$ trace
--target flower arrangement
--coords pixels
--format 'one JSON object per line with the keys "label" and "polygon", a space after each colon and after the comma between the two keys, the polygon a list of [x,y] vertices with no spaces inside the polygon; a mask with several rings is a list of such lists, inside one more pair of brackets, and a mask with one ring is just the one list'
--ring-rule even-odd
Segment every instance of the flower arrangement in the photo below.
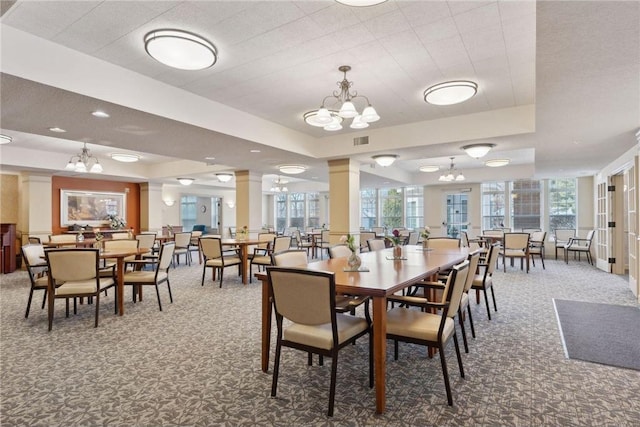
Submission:
{"label": "flower arrangement", "polygon": [[424,239],[428,239],[430,236],[430,229],[427,225],[421,233],[421,237]]}
{"label": "flower arrangement", "polygon": [[345,235],[347,236],[341,236],[340,241],[341,244],[346,244],[353,254],[354,253],[356,252],[355,240],[353,235],[349,234]]}
{"label": "flower arrangement", "polygon": [[245,239],[247,238],[249,233],[248,228],[246,225],[241,228],[242,229],[237,230],[236,235],[238,239]]}
{"label": "flower arrangement", "polygon": [[395,246],[397,246],[401,244],[402,240],[399,230],[395,229],[392,231],[392,235],[384,237],[388,240]]}
{"label": "flower arrangement", "polygon": [[104,239],[104,235],[98,230],[100,229],[96,229],[95,232],[95,241],[98,242],[102,241]]}
{"label": "flower arrangement", "polygon": [[109,214],[105,219],[110,223],[110,227],[113,229],[117,229],[124,228],[126,225],[126,221],[114,214]]}

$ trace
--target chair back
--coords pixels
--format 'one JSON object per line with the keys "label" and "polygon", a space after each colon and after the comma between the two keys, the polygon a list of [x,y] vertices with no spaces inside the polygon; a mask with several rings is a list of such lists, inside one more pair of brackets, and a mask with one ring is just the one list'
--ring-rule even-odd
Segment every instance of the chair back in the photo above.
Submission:
{"label": "chair back", "polygon": [[572,238],[576,236],[576,230],[574,229],[555,229],[554,232],[555,241],[558,242],[567,242]]}
{"label": "chair back", "polygon": [[595,233],[595,230],[590,230],[587,235],[586,240],[588,241],[588,245],[590,246]]}
{"label": "chair back", "polygon": [[302,244],[302,240],[301,233],[299,229],[296,229],[292,231],[292,237],[293,237],[295,241],[297,246],[300,247]]}
{"label": "chair back", "polygon": [[464,288],[464,292],[468,292],[471,288],[475,277],[480,258],[480,252],[481,251],[477,250],[472,252],[468,255],[468,259],[469,263],[468,272]]}
{"label": "chair back", "polygon": [[485,276],[491,276],[495,270],[500,251],[500,243],[495,243],[490,246],[489,251],[486,262],[487,262],[487,266],[485,270]]}
{"label": "chair back", "polygon": [[308,264],[307,254],[306,250],[288,250],[281,252],[272,254],[272,265],[282,267],[306,267]]}
{"label": "chair back", "polygon": [[46,260],[42,258],[44,257],[45,253],[43,245],[39,244],[26,244],[21,247],[22,255],[28,270],[34,267],[42,267],[46,266]]}
{"label": "chair back", "polygon": [[335,332],[335,282],[333,273],[280,267],[272,267],[267,269],[269,280],[269,285],[272,291],[275,313],[297,324],[313,326],[331,323]]}
{"label": "chair back", "polygon": [[502,229],[498,230],[492,229],[494,230],[485,230],[483,233],[483,235],[490,236],[502,237],[504,233],[504,232]]}
{"label": "chair back", "polygon": [[279,236],[274,239],[273,248],[273,252],[276,253],[284,251],[289,249],[291,245],[291,236]]}
{"label": "chair back", "polygon": [[33,244],[39,244],[41,243],[41,239],[38,237],[33,236],[29,236],[28,239],[28,243]]}
{"label": "chair back", "polygon": [[222,254],[222,248],[221,239],[216,237],[212,237],[206,236],[199,239],[202,254],[203,254],[205,260],[221,258]]}
{"label": "chair back", "polygon": [[362,247],[366,247],[367,245],[367,241],[371,239],[375,239],[376,237],[375,233],[371,232],[361,232],[360,235],[360,246]]}
{"label": "chair back", "polygon": [[114,240],[124,240],[129,239],[129,233],[127,232],[121,232],[119,233],[112,233],[111,235],[111,239]]}
{"label": "chair back", "polygon": [[140,241],[136,239],[137,240],[103,240],[105,252],[111,252],[126,251],[135,250],[139,248]]}
{"label": "chair back", "polygon": [[416,245],[418,244],[419,236],[419,232],[415,231],[409,233],[407,244],[410,245]]}
{"label": "chair back", "polygon": [[469,242],[468,235],[466,231],[460,231],[460,241],[461,247],[470,247]]}
{"label": "chair back", "polygon": [[321,243],[324,244],[328,244],[330,240],[330,230],[322,230],[321,233]]}
{"label": "chair back", "polygon": [[49,241],[53,243],[62,243],[75,242],[76,240],[76,234],[63,234],[61,235],[50,235],[49,237]]}
{"label": "chair back", "polygon": [[139,241],[138,248],[145,249],[151,249],[155,243],[155,239],[156,235],[154,234],[138,234],[135,238]]}
{"label": "chair back", "polygon": [[384,231],[384,227],[372,227],[371,229],[373,233],[377,236],[381,236],[385,234]]}
{"label": "chair back", "polygon": [[52,249],[45,252],[45,255],[49,269],[49,274],[51,279],[51,283],[55,283],[90,280],[98,278],[99,258],[99,253],[98,249],[79,248],[65,248],[63,249]]}
{"label": "chair back", "polygon": [[529,245],[529,233],[515,232],[510,233],[504,233],[503,244],[504,250],[521,250],[525,253]]}
{"label": "chair back", "polygon": [[166,270],[170,267],[174,253],[175,249],[175,242],[167,242],[162,245],[159,256],[158,267],[158,271]]}
{"label": "chair back", "polygon": [[435,237],[433,238],[429,238],[429,247],[433,249],[456,249],[460,247],[460,239],[456,238],[446,237]]}
{"label": "chair back", "polygon": [[380,250],[385,249],[385,243],[383,239],[370,239],[366,241],[369,249],[369,251],[376,251]]}
{"label": "chair back", "polygon": [[191,232],[191,237],[192,239],[196,238],[196,239],[202,236],[203,235],[203,231],[197,230]]}
{"label": "chair back", "polygon": [[271,244],[277,236],[275,233],[259,233],[258,236],[258,240],[261,242],[257,244],[257,248],[261,249],[266,250],[270,249]]}
{"label": "chair back", "polygon": [[447,310],[447,317],[451,318],[455,317],[458,311],[462,297],[469,272],[469,261],[465,259],[465,261],[453,267],[451,283],[449,291],[449,306]]}
{"label": "chair back", "polygon": [[191,232],[178,232],[174,234],[174,239],[176,248],[186,248],[190,244],[191,238]]}
{"label": "chair back", "polygon": [[546,232],[542,231],[534,231],[530,233],[530,242],[534,243],[544,243],[546,236]]}
{"label": "chair back", "polygon": [[351,255],[351,251],[347,245],[345,244],[339,244],[341,245],[336,245],[329,248],[329,257],[333,259],[334,258],[341,258],[348,257]]}

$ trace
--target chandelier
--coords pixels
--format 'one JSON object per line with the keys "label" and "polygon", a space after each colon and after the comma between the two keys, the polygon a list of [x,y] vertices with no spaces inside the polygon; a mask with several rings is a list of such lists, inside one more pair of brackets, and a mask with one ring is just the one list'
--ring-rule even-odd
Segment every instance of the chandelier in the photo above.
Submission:
{"label": "chandelier", "polygon": [[92,155],[87,147],[85,142],[81,153],[77,155],[72,156],[64,169],[68,170],[73,171],[81,173],[85,173],[88,171],[91,173],[101,173],[103,169],[97,158]]}
{"label": "chandelier", "polygon": [[450,157],[451,161],[451,163],[448,172],[440,176],[438,180],[442,182],[462,181],[466,179],[465,178],[463,174],[457,171],[454,167],[454,157]]}
{"label": "chandelier", "polygon": [[274,182],[272,187],[271,187],[270,191],[278,193],[283,192],[287,192],[289,191],[286,185],[289,181],[288,180],[284,180],[279,177],[278,177]]}
{"label": "chandelier", "polygon": [[[368,127],[371,122],[379,121],[380,117],[365,95],[359,95],[357,91],[351,92],[350,89],[354,82],[347,81],[346,74],[352,68],[347,65],[343,65],[337,69],[344,74],[343,80],[336,83],[340,89],[332,93],[334,94],[326,96],[323,100],[320,108],[306,113],[303,116],[306,123],[312,126],[321,127],[328,131],[336,131],[342,129],[342,123],[343,119],[353,118],[352,122],[349,126],[353,129],[362,129]],[[360,115],[352,101],[357,98],[364,98],[367,105]]]}

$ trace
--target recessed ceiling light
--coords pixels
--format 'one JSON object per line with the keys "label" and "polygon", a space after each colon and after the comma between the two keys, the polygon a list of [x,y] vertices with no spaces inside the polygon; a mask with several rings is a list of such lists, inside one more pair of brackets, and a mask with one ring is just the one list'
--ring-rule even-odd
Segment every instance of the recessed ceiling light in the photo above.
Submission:
{"label": "recessed ceiling light", "polygon": [[477,83],[470,81],[450,81],[434,85],[425,90],[424,95],[424,100],[428,103],[435,105],[451,105],[463,102],[469,99],[475,95],[477,91]]}
{"label": "recessed ceiling light", "polygon": [[420,166],[419,169],[422,172],[435,172],[439,170],[440,169],[439,166],[433,165],[423,165],[425,166]]}
{"label": "recessed ceiling light", "polygon": [[208,68],[214,65],[217,59],[217,52],[213,44],[207,40],[195,34],[179,30],[168,29],[166,30],[154,30],[144,36],[145,49],[149,55],[158,61],[168,66],[179,69],[186,70],[200,70]]}
{"label": "recessed ceiling light", "polygon": [[63,133],[67,131],[66,130],[58,127],[50,127],[49,130],[53,132],[59,133]]}
{"label": "recessed ceiling light", "polygon": [[504,166],[510,163],[510,159],[495,159],[493,160],[489,160],[485,161],[485,165],[489,167],[499,167]]}
{"label": "recessed ceiling light", "polygon": [[11,143],[12,141],[12,137],[7,135],[1,134],[0,135],[0,145],[5,144]]}
{"label": "recessed ceiling light", "polygon": [[252,153],[259,153],[262,151],[258,149],[253,149],[249,151]]}
{"label": "recessed ceiling light", "polygon": [[111,116],[107,113],[99,110],[97,110],[90,113],[94,116],[100,118],[108,118]]}
{"label": "recessed ceiling light", "polygon": [[124,162],[128,163],[135,162],[139,161],[140,157],[140,156],[133,154],[118,153],[114,153],[110,155],[112,159],[120,162]]}
{"label": "recessed ceiling light", "polygon": [[307,170],[307,166],[301,165],[281,165],[277,168],[279,168],[280,172],[287,174],[299,174],[304,172]]}

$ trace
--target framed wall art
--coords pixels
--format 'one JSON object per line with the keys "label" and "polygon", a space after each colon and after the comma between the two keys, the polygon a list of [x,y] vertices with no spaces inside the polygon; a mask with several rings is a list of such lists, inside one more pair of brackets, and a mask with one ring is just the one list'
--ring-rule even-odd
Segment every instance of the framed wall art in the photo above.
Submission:
{"label": "framed wall art", "polygon": [[115,217],[125,222],[126,220],[126,193],[101,192],[70,190],[61,190],[60,200],[61,212],[61,226],[67,226],[77,224],[81,225],[100,226],[111,223],[110,217]]}

